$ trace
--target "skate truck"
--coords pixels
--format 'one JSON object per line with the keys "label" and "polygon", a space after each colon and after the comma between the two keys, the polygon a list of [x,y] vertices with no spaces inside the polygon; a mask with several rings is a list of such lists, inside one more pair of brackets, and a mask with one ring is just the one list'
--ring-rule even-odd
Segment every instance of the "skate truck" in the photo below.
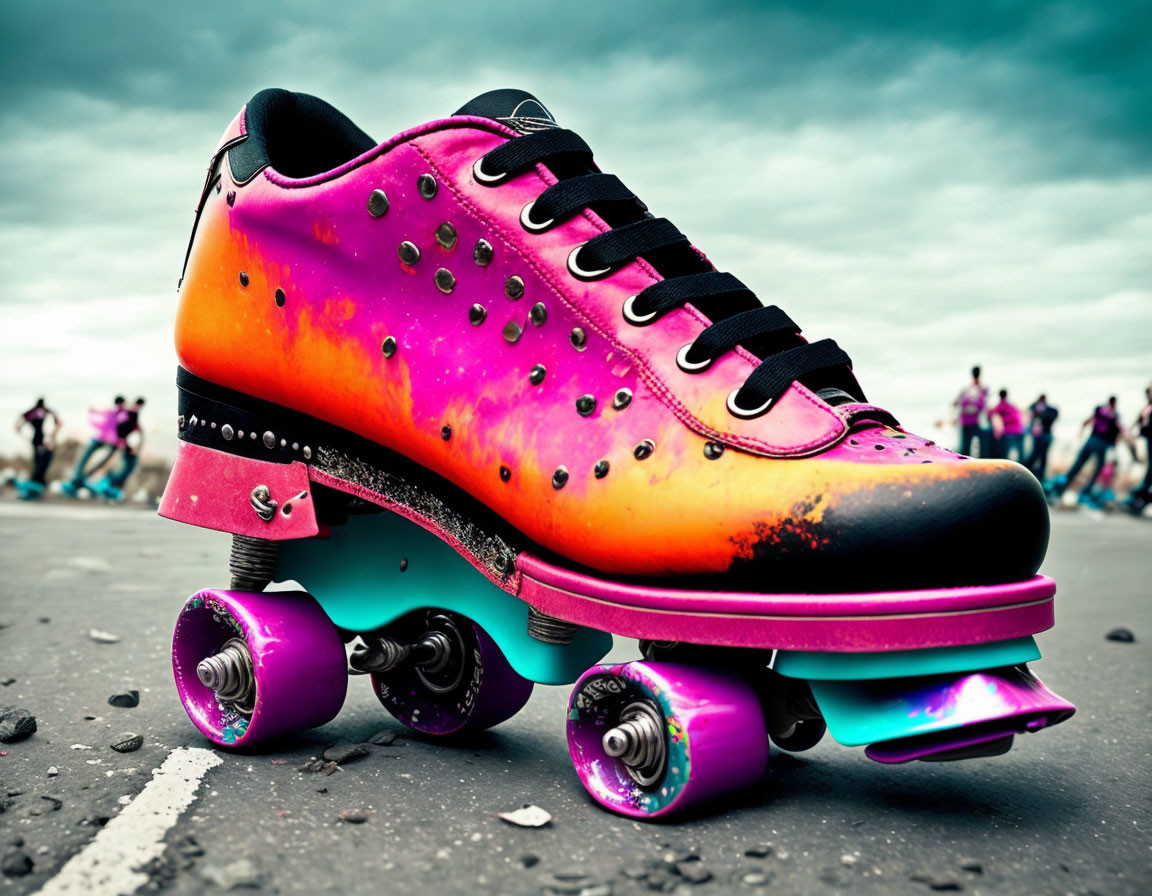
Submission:
{"label": "skate truck", "polygon": [[[566,730],[576,773],[596,803],[625,816],[655,818],[755,784],[768,769],[769,741],[785,752],[809,749],[827,733],[882,763],[986,757],[1007,752],[1015,737],[1063,721],[1075,711],[1026,668],[1039,654],[1033,636],[1053,625],[1054,582],[1036,574],[1048,542],[1047,506],[1038,484],[1019,464],[965,458],[905,431],[889,412],[866,400],[846,354],[831,340],[806,341],[791,318],[711,263],[668,220],[657,217],[533,96],[513,89],[482,94],[454,114],[378,144],[331,106],[311,96],[270,89],[254,96],[229,127],[212,158],[188,249],[177,321],[180,450],[159,511],[164,517],[232,534],[229,586],[194,593],[178,616],[172,647],[176,687],[194,726],[215,745],[239,748],[329,722],[342,708],[350,671],[367,674],[377,698],[396,719],[429,738],[459,735],[508,720],[527,702],[534,684],[573,685]],[[639,641],[636,661],[599,666],[615,635]]]}

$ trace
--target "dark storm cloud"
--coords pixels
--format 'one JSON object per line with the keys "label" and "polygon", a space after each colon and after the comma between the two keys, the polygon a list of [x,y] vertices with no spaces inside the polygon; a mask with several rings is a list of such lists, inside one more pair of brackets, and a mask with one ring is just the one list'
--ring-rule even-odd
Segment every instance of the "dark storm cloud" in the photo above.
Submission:
{"label": "dark storm cloud", "polygon": [[481,91],[512,85],[533,91],[657,212],[673,220],[717,261],[794,315],[812,337],[833,336],[850,351],[870,393],[916,427],[941,417],[970,363],[983,361],[990,378],[1021,392],[1045,389],[1065,403],[1088,407],[1113,390],[1135,397],[1152,370],[1152,89],[1152,16],[1146,3],[909,2],[703,3],[602,0],[580,3],[372,2],[213,3],[10,3],[0,30],[0,416],[45,389],[77,424],[84,406],[116,391],[147,391],[151,415],[172,417],[174,287],[205,163],[225,124],[256,89],[280,85],[328,97],[380,141],[418,122],[447,114]]}
{"label": "dark storm cloud", "polygon": [[706,114],[751,116],[765,126],[792,127],[815,121],[978,112],[1029,132],[1038,172],[1110,176],[1152,163],[1152,15],[1146,2],[1056,3],[855,2],[674,4],[653,2],[513,5],[481,3],[212,4],[127,3],[21,4],[8,11],[0,44],[0,105],[9,115],[51,120],[58,104],[76,95],[118,106],[195,110],[229,104],[267,77],[336,64],[374,91],[381,105],[391,102],[391,79],[463,79],[492,64],[522,72],[524,79],[578,59],[586,69],[628,58],[691,68],[694,78],[664,82],[665,102],[693,105]]}

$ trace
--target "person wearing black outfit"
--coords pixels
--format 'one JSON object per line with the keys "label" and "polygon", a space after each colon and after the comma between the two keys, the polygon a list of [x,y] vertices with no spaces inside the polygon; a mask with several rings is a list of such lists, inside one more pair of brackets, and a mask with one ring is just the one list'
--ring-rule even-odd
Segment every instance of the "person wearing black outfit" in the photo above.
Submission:
{"label": "person wearing black outfit", "polygon": [[[60,419],[54,410],[47,408],[44,398],[39,398],[33,407],[18,417],[15,427],[15,432],[20,433],[26,425],[32,428],[31,442],[33,450],[32,471],[29,481],[41,487],[38,491],[41,491],[46,481],[46,475],[54,453],[54,441],[61,424]],[[54,423],[51,435],[45,435],[45,423],[50,417]]]}
{"label": "person wearing black outfit", "polygon": [[1025,465],[1041,482],[1045,481],[1048,455],[1052,440],[1052,427],[1058,416],[1058,409],[1048,404],[1046,394],[1042,394],[1030,407],[1031,419],[1031,449]]}
{"label": "person wearing black outfit", "polygon": [[1133,428],[1136,436],[1143,439],[1145,444],[1145,473],[1142,483],[1133,491],[1128,500],[1129,507],[1138,513],[1152,501],[1152,383],[1145,389],[1146,403],[1138,416]]}
{"label": "person wearing black outfit", "polygon": [[1057,496],[1062,495],[1090,459],[1095,461],[1092,474],[1082,488],[1080,493],[1081,501],[1088,499],[1091,493],[1092,487],[1104,466],[1107,454],[1114,446],[1121,433],[1116,397],[1111,395],[1106,405],[1097,406],[1092,415],[1082,424],[1082,428],[1091,426],[1091,430],[1072,467],[1065,476],[1057,477],[1053,484],[1053,490]]}

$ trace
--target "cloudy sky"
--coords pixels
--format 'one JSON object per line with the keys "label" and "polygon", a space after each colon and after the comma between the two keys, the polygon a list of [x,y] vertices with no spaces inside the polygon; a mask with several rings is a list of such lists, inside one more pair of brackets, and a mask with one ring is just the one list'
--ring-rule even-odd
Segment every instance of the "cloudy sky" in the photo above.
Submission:
{"label": "cloudy sky", "polygon": [[[1152,372],[1152,7],[1148,2],[808,3],[468,2],[131,3],[89,2],[8,4],[0,33],[0,415],[10,419],[44,393],[77,435],[84,435],[83,410],[120,392],[147,395],[152,446],[170,452],[175,444],[175,357],[170,344],[176,282],[205,166],[222,130],[249,96],[268,85],[315,93],[337,105],[377,139],[451,112],[476,94],[499,86],[528,89],[591,143],[600,162],[764,298],[785,308],[813,339],[832,335],[851,355],[870,398],[891,407],[910,428],[952,435],[935,428],[973,363],[983,363],[988,384],[1029,402],[1042,389],[1064,410],[1066,441],[1095,403],[1116,392],[1126,417],[1134,417]],[[9,426],[2,428],[0,453],[19,447]]]}

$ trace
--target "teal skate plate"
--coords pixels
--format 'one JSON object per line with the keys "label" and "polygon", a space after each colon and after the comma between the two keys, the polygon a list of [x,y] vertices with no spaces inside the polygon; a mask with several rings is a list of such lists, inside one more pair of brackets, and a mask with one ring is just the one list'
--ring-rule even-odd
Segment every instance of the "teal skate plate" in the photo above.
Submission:
{"label": "teal skate plate", "polygon": [[528,604],[500,589],[438,537],[397,514],[388,512],[352,517],[347,524],[333,528],[332,537],[285,541],[277,566],[277,578],[294,580],[312,594],[337,627],[360,633],[377,629],[414,610],[438,608],[462,614],[480,625],[498,645],[515,671],[523,677],[542,684],[570,684],[611,649],[612,635],[580,626],[570,645],[556,645],[538,641],[528,634]]}
{"label": "teal skate plate", "polygon": [[989,643],[878,653],[842,653],[778,650],[773,668],[781,675],[812,681],[852,681],[923,676],[1015,665],[1038,660],[1041,655],[1033,637],[1029,636]]}

